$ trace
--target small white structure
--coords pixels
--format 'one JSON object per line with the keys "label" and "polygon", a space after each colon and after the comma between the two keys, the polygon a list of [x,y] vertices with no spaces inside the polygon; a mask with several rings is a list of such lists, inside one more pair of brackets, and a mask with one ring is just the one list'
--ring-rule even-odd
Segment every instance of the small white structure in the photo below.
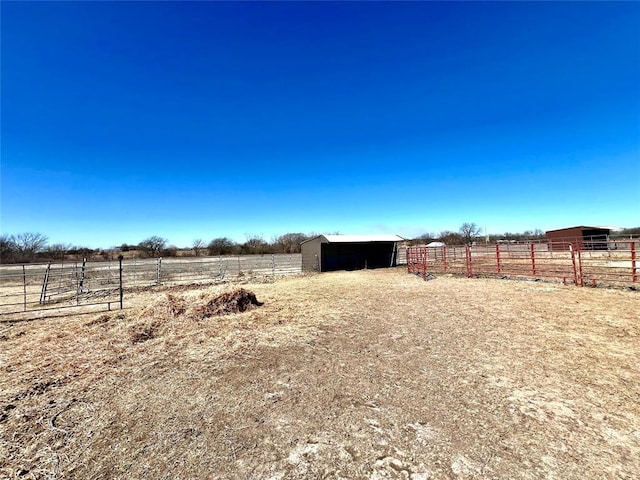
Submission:
{"label": "small white structure", "polygon": [[446,246],[444,242],[434,241],[426,245],[426,247],[430,247],[434,248],[438,247],[442,247]]}

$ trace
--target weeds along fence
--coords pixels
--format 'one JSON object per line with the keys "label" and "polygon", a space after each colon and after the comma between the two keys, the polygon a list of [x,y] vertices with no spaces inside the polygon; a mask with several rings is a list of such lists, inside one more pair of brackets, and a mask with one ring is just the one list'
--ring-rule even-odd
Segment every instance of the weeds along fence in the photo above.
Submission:
{"label": "weeds along fence", "polygon": [[406,252],[408,272],[420,275],[426,280],[429,273],[451,273],[469,276],[492,276],[504,278],[544,279],[582,286],[626,286],[634,288],[639,287],[637,258],[637,254],[640,244],[640,240],[616,240],[604,243],[576,242],[548,242],[512,244],[487,244],[467,246],[408,247]]}
{"label": "weeds along fence", "polygon": [[301,254],[278,254],[274,255],[263,255],[200,257],[187,259],[171,258],[118,260],[102,262],[77,262],[0,266],[0,315],[83,306],[98,305],[110,309],[123,307],[123,297],[127,289],[138,287],[163,286],[231,281],[245,279],[270,278],[301,273]]}

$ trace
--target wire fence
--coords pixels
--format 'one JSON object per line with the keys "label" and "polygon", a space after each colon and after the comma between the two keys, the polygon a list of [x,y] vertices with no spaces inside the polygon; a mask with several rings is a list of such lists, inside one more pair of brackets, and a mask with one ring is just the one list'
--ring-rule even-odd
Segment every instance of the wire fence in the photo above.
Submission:
{"label": "wire fence", "polygon": [[201,283],[236,280],[243,278],[270,278],[279,276],[292,275],[301,273],[301,254],[267,254],[263,255],[250,255],[207,257],[197,257],[186,259],[177,258],[141,259],[124,260],[124,280],[125,286],[138,287],[195,283]]}
{"label": "wire fence", "polygon": [[15,265],[0,266],[0,315],[14,313],[29,312],[92,305],[102,305],[109,309],[123,307],[124,292],[129,289],[156,286],[213,283],[246,279],[262,279],[301,273],[301,254],[274,254],[264,255],[197,257],[188,259],[172,258],[118,260],[99,262],[79,262]]}
{"label": "wire fence", "polygon": [[530,242],[518,244],[508,243],[487,244],[468,246],[407,247],[407,272],[421,275],[425,280],[430,273],[452,273],[465,275],[469,277],[480,276],[492,276],[508,278],[544,279],[583,286],[625,286],[637,288],[639,284],[637,253],[640,246],[640,240],[614,240],[605,242],[604,247],[601,240],[593,242],[582,240],[578,242]]}
{"label": "wire fence", "polygon": [[122,308],[123,295],[122,262],[106,265],[100,262],[89,263],[85,261],[55,264],[44,264],[3,266],[0,270],[0,314],[46,310],[91,305],[105,305],[109,310],[114,306]]}

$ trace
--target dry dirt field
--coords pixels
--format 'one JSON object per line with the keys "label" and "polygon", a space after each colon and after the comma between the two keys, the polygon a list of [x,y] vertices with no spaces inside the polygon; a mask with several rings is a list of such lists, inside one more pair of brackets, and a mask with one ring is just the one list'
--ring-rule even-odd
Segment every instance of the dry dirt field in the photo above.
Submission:
{"label": "dry dirt field", "polygon": [[131,479],[202,479],[207,478],[254,479],[352,478],[469,479],[640,479],[640,293],[632,291],[580,288],[555,284],[441,276],[427,283],[399,268],[287,278],[271,283],[244,284],[264,305],[243,313],[209,317],[209,299],[233,289],[233,285],[127,294],[123,311],[78,314],[12,323],[0,323],[0,478]]}

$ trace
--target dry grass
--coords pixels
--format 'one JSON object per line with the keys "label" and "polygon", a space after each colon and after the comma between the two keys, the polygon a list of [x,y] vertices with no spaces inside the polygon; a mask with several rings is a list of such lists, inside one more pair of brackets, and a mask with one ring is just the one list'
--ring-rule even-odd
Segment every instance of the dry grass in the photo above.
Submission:
{"label": "dry grass", "polygon": [[213,299],[231,289],[227,286],[139,293],[124,311],[52,318],[0,325],[0,478],[433,478],[616,479],[640,477],[640,295],[632,291],[583,289],[543,283],[443,277],[427,282],[396,269],[295,277],[268,284],[245,284],[265,305],[244,313],[207,317],[196,314]]}

